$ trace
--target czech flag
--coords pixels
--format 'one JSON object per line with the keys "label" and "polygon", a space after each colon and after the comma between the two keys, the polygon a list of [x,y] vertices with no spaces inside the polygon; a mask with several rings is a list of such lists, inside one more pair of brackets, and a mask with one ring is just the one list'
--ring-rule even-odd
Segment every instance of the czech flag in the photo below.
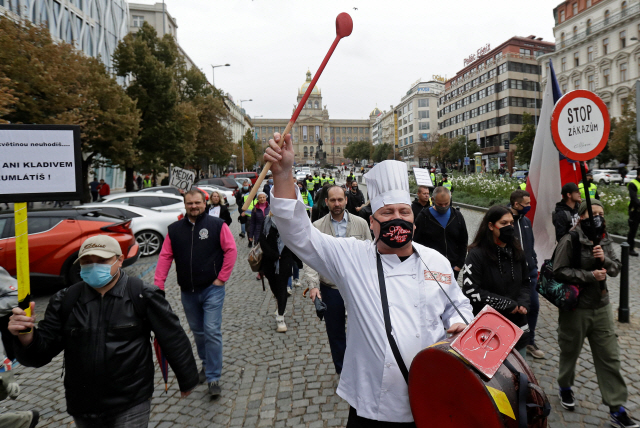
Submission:
{"label": "czech flag", "polygon": [[552,214],[555,209],[555,205],[562,199],[561,190],[562,186],[569,182],[579,183],[581,176],[579,164],[566,158],[560,154],[553,143],[551,131],[551,116],[555,105],[562,95],[555,74],[552,62],[549,60],[549,74],[545,90],[533,147],[526,189],[531,195],[531,209],[528,215],[533,224],[533,233],[535,237],[535,249],[540,265],[545,260],[550,258],[556,245],[555,234],[555,229],[552,222]]}

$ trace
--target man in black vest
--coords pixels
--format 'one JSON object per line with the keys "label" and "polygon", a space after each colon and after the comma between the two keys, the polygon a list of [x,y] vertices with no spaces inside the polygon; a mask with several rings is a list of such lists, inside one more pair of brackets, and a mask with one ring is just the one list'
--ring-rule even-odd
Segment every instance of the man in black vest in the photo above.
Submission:
{"label": "man in black vest", "polygon": [[207,382],[209,394],[216,397],[222,393],[219,384],[222,368],[222,335],[221,331],[222,311],[225,294],[225,283],[231,275],[237,256],[237,251],[235,241],[227,224],[221,219],[207,214],[204,195],[197,189],[185,193],[184,197],[187,216],[170,225],[157,264],[154,283],[162,289],[172,262],[175,260],[178,284],[181,289],[181,298],[189,325],[193,333],[199,357],[202,361],[202,369],[200,373],[200,383]]}

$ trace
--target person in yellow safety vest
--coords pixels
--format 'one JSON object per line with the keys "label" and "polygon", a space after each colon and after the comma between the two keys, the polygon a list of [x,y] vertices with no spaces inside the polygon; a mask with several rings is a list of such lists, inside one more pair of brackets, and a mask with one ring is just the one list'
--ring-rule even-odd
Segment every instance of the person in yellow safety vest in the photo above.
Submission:
{"label": "person in yellow safety vest", "polygon": [[313,178],[310,173],[307,177],[307,178],[305,181],[306,187],[311,194],[314,195],[313,188],[314,190],[314,182]]}
{"label": "person in yellow safety vest", "polygon": [[332,176],[332,174],[329,174],[329,178],[327,180],[330,185],[334,185],[335,184],[335,180]]}
{"label": "person in yellow safety vest", "polygon": [[436,178],[435,173],[431,172],[430,175],[433,186],[436,186]]}
{"label": "person in yellow safety vest", "polygon": [[321,187],[321,177],[319,176],[317,171],[316,170],[314,177],[313,176],[314,185],[313,189],[307,189],[310,190],[315,191]]}
{"label": "person in yellow safety vest", "polygon": [[[599,200],[599,196],[597,192],[597,186],[593,181],[593,177],[592,173],[587,173],[587,180],[589,184],[588,190],[591,199],[595,199],[594,198]],[[584,199],[585,201],[585,196],[584,183],[580,182],[578,185],[579,191],[583,201]]]}
{"label": "person in yellow safety vest", "polygon": [[322,187],[325,183],[329,182],[328,181],[328,178],[326,177],[326,173],[323,173],[321,179],[320,183]]}
{"label": "person in yellow safety vest", "polygon": [[300,193],[303,201],[306,207],[307,212],[308,216],[310,216],[310,212],[313,206],[313,198],[311,194],[307,189],[306,182],[301,180],[297,183],[300,190]]}
{"label": "person in yellow safety vest", "polygon": [[519,187],[520,187],[521,190],[525,190],[526,192],[526,181],[525,181],[521,183]]}
{"label": "person in yellow safety vest", "polygon": [[152,182],[149,176],[150,175],[146,175],[144,180],[143,182],[143,186],[144,188],[148,188],[152,187]]}
{"label": "person in yellow safety vest", "polygon": [[639,253],[635,251],[635,238],[640,222],[640,200],[637,198],[640,191],[640,182],[635,178],[627,184],[629,192],[629,197],[630,199],[628,207],[629,218],[628,222],[629,226],[629,231],[627,241],[629,244],[629,255],[637,257]]}
{"label": "person in yellow safety vest", "polygon": [[438,185],[438,186],[442,186],[446,188],[451,192],[453,192],[454,189],[451,182],[448,179],[448,175],[446,174],[442,174],[442,180]]}
{"label": "person in yellow safety vest", "polygon": [[[241,213],[239,219],[241,226],[241,233],[238,235],[243,238],[245,237],[246,229],[246,225],[250,220],[252,211],[258,199],[254,198],[247,210]],[[251,184],[250,180],[245,180],[243,183],[243,186],[239,191],[242,195],[240,199],[238,208],[240,211],[246,200],[249,195],[251,190]]]}

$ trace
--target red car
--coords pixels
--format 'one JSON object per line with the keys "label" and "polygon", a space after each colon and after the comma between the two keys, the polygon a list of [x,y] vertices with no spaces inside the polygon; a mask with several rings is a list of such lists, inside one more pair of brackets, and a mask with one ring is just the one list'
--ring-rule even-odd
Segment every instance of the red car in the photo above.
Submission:
{"label": "red car", "polygon": [[[36,211],[29,212],[28,217],[30,273],[32,277],[62,278],[67,286],[81,281],[79,264],[72,264],[76,259],[82,242],[90,236],[105,234],[117,239],[125,256],[124,266],[129,266],[138,260],[140,254],[139,247],[130,228],[131,219],[124,220],[104,214],[94,209],[78,207],[73,209]],[[4,267],[11,275],[16,276],[15,231],[13,213],[0,214],[0,266]]]}
{"label": "red car", "polygon": [[253,186],[259,177],[258,173],[254,172],[236,172],[234,173],[228,173],[225,177],[230,177],[234,179],[239,179],[241,180],[250,179],[250,180]]}

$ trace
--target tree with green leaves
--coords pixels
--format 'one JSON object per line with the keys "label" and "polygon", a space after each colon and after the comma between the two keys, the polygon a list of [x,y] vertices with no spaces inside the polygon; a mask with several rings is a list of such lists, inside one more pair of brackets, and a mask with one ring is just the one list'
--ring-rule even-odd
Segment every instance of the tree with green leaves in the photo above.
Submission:
{"label": "tree with green leaves", "polygon": [[197,92],[199,76],[188,71],[174,38],[168,34],[159,39],[155,29],[145,22],[138,32],[127,34],[117,47],[113,55],[114,67],[118,76],[131,77],[131,82],[126,90],[128,95],[136,101],[142,117],[140,133],[135,146],[140,160],[136,163],[127,163],[126,168],[126,182],[127,190],[133,190],[133,175],[134,167],[146,171],[164,171],[168,164],[183,165],[193,159],[196,148],[196,140],[200,126],[198,110],[193,103],[191,91]]}
{"label": "tree with green leaves", "polygon": [[636,133],[636,122],[635,97],[633,94],[629,96],[621,117],[612,121],[613,130],[608,145],[609,150],[616,160],[620,162],[628,163],[631,154],[640,155]]}
{"label": "tree with green leaves", "polygon": [[516,146],[516,160],[521,164],[530,164],[536,131],[533,117],[530,113],[523,112],[523,126],[521,132],[510,142]]}
{"label": "tree with green leaves", "polygon": [[343,154],[344,157],[350,159],[355,163],[356,160],[360,161],[363,160],[369,160],[372,155],[373,145],[368,141],[350,141],[344,149]]}
{"label": "tree with green leaves", "polygon": [[384,144],[379,144],[374,147],[372,158],[374,162],[378,163],[391,158],[393,151],[393,147],[387,143],[382,143]]}
{"label": "tree with green leaves", "polygon": [[66,42],[54,43],[47,28],[34,26],[24,20],[18,23],[0,17],[0,94],[8,94],[13,98],[0,114],[0,120],[11,123],[80,125],[83,156],[84,200],[88,201],[91,197],[88,185],[88,172],[91,165],[98,159],[114,165],[121,165],[137,156],[132,146],[138,134],[140,116],[133,101],[110,74],[98,59],[87,57]]}
{"label": "tree with green leaves", "polygon": [[13,111],[12,105],[18,100],[13,96],[13,92],[8,86],[11,81],[7,78],[0,78],[0,124],[8,122],[2,119],[2,117]]}

